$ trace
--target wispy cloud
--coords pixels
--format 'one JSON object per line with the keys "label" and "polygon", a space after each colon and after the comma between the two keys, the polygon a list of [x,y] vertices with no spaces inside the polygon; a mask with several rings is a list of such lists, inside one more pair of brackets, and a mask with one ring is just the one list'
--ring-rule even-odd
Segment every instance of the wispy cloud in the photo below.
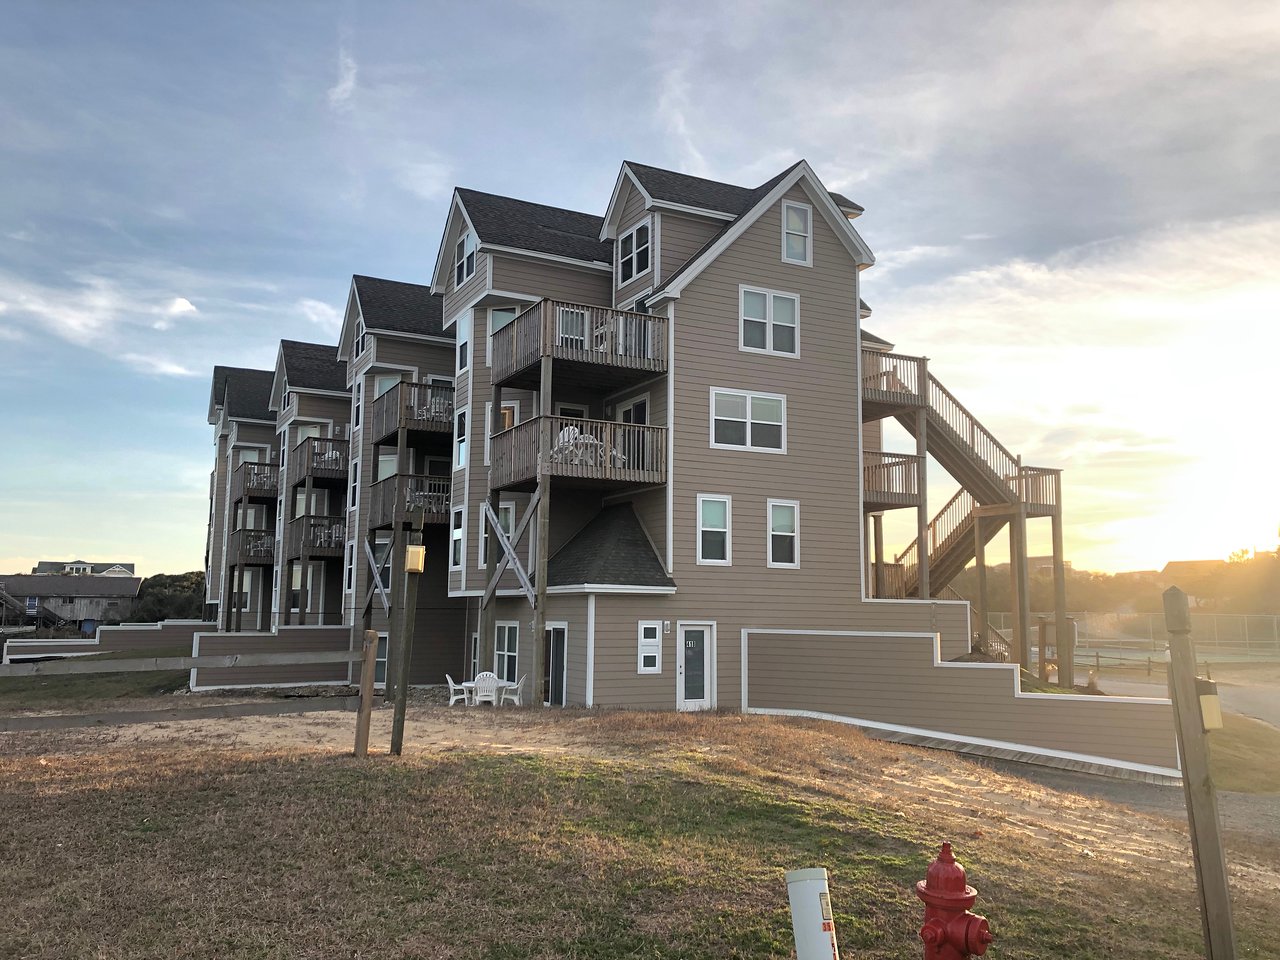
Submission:
{"label": "wispy cloud", "polygon": [[338,55],[338,78],[336,82],[327,92],[328,101],[333,110],[344,111],[351,109],[352,101],[357,89],[358,64],[345,48],[340,48]]}
{"label": "wispy cloud", "polygon": [[682,171],[698,176],[706,176],[709,171],[707,161],[698,146],[688,118],[690,107],[689,85],[684,68],[676,66],[667,70],[660,79],[656,117],[660,126],[673,141]]}
{"label": "wispy cloud", "polygon": [[331,304],[310,298],[303,298],[297,304],[298,308],[308,321],[319,327],[326,333],[336,335],[341,329],[343,316],[340,310]]}
{"label": "wispy cloud", "polygon": [[121,354],[121,359],[135,369],[143,373],[161,376],[184,377],[192,377],[201,375],[207,372],[194,370],[166,357],[147,354],[131,353]]}

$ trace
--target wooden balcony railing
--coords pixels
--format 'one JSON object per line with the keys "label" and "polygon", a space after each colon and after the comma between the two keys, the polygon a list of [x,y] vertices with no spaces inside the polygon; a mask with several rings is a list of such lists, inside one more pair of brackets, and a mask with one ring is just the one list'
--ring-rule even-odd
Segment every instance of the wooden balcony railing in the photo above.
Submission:
{"label": "wooden balcony railing", "polygon": [[451,482],[448,478],[420,475],[394,475],[375,482],[370,488],[370,528],[377,528],[406,520],[410,510],[424,509],[426,523],[448,523],[451,505]]}
{"label": "wooden balcony railing", "polygon": [[519,315],[509,324],[492,335],[492,379],[496,384],[536,363],[544,356],[567,360],[660,373],[667,369],[667,322],[665,317],[596,306],[543,299]]}
{"label": "wooden balcony railing", "polygon": [[878,451],[864,451],[863,462],[864,502],[885,505],[915,506],[919,504],[923,469],[923,458],[916,455],[889,453]]}
{"label": "wooden balcony railing", "polygon": [[452,383],[440,382],[422,383],[403,381],[376,398],[371,407],[369,419],[375,442],[383,439],[401,427],[430,432],[451,432],[453,428],[454,404],[454,387]]}
{"label": "wooden balcony railing", "polygon": [[275,563],[276,541],[274,531],[263,529],[242,528],[231,532],[228,541],[228,562],[236,565],[269,566]]}
{"label": "wooden balcony railing", "polygon": [[1052,513],[1059,509],[1060,501],[1061,469],[1023,466],[1018,477],[1016,492],[1021,502],[1026,503],[1033,513],[1045,512]]}
{"label": "wooden balcony railing", "polygon": [[348,477],[350,444],[348,440],[310,437],[297,444],[289,454],[289,486],[303,482],[309,477],[316,480],[346,481]]}
{"label": "wooden balcony railing", "polygon": [[339,516],[302,516],[289,521],[286,527],[286,543],[285,558],[290,560],[298,558],[306,554],[313,558],[340,557],[344,554],[346,539],[346,520]]}
{"label": "wooden balcony railing", "polygon": [[245,498],[275,499],[278,492],[278,466],[266,463],[244,462],[233,471],[231,490],[232,502]]}
{"label": "wooden balcony railing", "polygon": [[929,375],[927,384],[929,407],[934,416],[932,426],[935,430],[941,423],[970,451],[972,456],[986,466],[992,476],[1007,481],[1017,477],[1019,468],[1017,458],[995,438],[991,431],[978,421],[933,375]]}
{"label": "wooden balcony railing", "polygon": [[865,401],[899,405],[921,405],[926,401],[921,387],[925,379],[924,368],[924,358],[889,353],[863,348],[861,352],[862,362],[862,392]]}
{"label": "wooden balcony railing", "polygon": [[589,480],[637,484],[658,484],[666,482],[667,429],[663,427],[551,416],[534,418],[494,435],[491,440],[491,481],[495,487],[506,487],[536,479],[540,461],[549,475]]}

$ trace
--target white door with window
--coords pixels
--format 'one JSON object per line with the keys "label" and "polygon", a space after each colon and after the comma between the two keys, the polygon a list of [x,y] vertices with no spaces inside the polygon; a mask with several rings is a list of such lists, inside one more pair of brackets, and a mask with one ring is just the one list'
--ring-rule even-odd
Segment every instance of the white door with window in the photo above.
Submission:
{"label": "white door with window", "polygon": [[709,709],[714,705],[712,697],[715,623],[679,623],[676,655],[677,709],[681,711],[691,711]]}

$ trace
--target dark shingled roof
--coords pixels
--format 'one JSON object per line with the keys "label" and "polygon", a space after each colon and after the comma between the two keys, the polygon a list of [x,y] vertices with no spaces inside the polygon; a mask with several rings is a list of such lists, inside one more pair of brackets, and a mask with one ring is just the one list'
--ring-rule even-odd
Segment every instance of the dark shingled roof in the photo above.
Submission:
{"label": "dark shingled roof", "polygon": [[285,374],[290,388],[308,389],[347,392],[346,379],[346,363],[337,359],[334,345],[285,340],[281,340],[281,350]]}
{"label": "dark shingled roof", "polygon": [[234,368],[229,368],[227,372],[224,404],[228,416],[232,418],[275,422],[276,417],[270,410],[271,389],[275,371]]}
{"label": "dark shingled roof", "polygon": [[564,586],[584,584],[604,584],[673,587],[674,583],[668,576],[631,505],[627,503],[606,507],[598,514],[548,561],[547,582],[549,586]]}
{"label": "dark shingled roof", "polygon": [[366,328],[453,339],[455,333],[443,330],[443,296],[431,294],[430,286],[353,274],[353,282]]}
{"label": "dark shingled roof", "polygon": [[[798,164],[794,165],[761,187],[747,188],[627,161],[626,163],[649,194],[655,199],[741,216],[746,212],[786,174]],[[862,207],[840,194],[828,192],[838,207],[863,212]]]}
{"label": "dark shingled roof", "polygon": [[[74,560],[72,561],[38,561],[36,566],[32,570],[32,574],[61,574],[69,564],[82,565],[87,563],[82,560]],[[107,570],[117,566],[133,574],[136,565],[131,563],[93,562],[89,564],[92,574],[97,575]]]}
{"label": "dark shingled roof", "polygon": [[891,347],[894,345],[889,341],[885,340],[867,331],[864,327],[861,332],[861,337],[864,342],[880,346]]}
{"label": "dark shingled roof", "polygon": [[590,262],[612,263],[612,244],[598,240],[604,220],[597,216],[462,188],[456,190],[480,242]]}
{"label": "dark shingled roof", "polygon": [[30,596],[44,598],[59,596],[80,597],[136,597],[142,582],[141,578],[116,576],[30,575],[0,575],[0,581],[4,586],[4,591],[14,597]]}

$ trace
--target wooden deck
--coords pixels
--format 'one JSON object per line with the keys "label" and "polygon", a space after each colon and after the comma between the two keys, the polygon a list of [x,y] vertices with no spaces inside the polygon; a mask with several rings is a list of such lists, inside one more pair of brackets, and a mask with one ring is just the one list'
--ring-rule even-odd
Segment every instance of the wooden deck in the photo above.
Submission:
{"label": "wooden deck", "polygon": [[451,483],[450,478],[419,475],[393,475],[371,484],[369,526],[371,530],[386,527],[417,517],[413,511],[424,511],[423,521],[428,524],[445,524],[449,522],[450,511]]}
{"label": "wooden deck", "polygon": [[305,554],[314,559],[342,557],[345,551],[346,535],[346,522],[343,516],[304,516],[293,519],[286,524],[284,560],[298,559]]}
{"label": "wooden deck", "polygon": [[921,492],[923,484],[924,464],[922,457],[909,454],[888,453],[879,451],[863,451],[863,497],[865,509],[871,511],[919,506],[921,502]]}
{"label": "wooden deck", "polygon": [[530,489],[536,484],[540,462],[547,475],[564,478],[582,485],[650,485],[666,483],[667,428],[596,420],[552,416],[529,419],[492,437],[491,444],[491,482],[495,488]]}
{"label": "wooden deck", "polygon": [[246,462],[239,465],[233,472],[231,487],[231,503],[244,499],[255,500],[275,500],[278,494],[279,468],[274,464]]}
{"label": "wooden deck", "polygon": [[422,383],[403,381],[376,398],[370,408],[369,421],[374,443],[380,443],[402,427],[415,431],[435,433],[451,433],[454,428],[454,385],[447,382]]}
{"label": "wooden deck", "polygon": [[275,561],[276,538],[273,530],[261,529],[243,528],[231,532],[228,539],[227,556],[228,564],[246,566],[273,566]]}
{"label": "wooden deck", "polygon": [[288,483],[290,487],[310,480],[323,485],[344,484],[348,481],[350,444],[348,440],[340,439],[309,437],[297,444],[290,453],[288,467]]}

